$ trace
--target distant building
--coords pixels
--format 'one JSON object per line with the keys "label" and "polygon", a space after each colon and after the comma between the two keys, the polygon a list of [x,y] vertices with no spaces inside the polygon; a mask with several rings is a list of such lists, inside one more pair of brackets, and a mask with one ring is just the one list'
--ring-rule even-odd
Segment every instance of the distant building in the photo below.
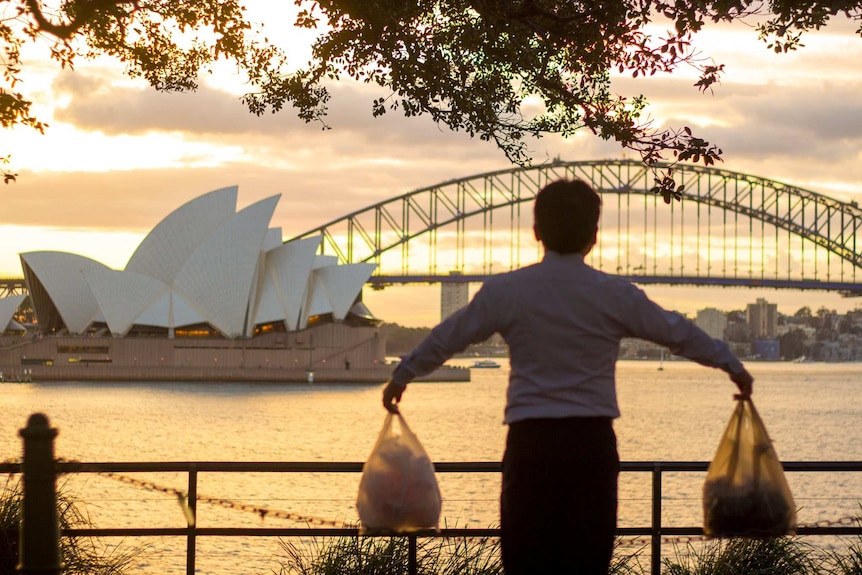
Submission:
{"label": "distant building", "polygon": [[321,323],[360,321],[373,318],[361,301],[361,290],[376,266],[366,263],[340,265],[336,257],[318,254],[322,235],[283,243],[281,229],[269,225],[280,195],[268,197],[237,211],[238,188],[232,185],[195,198],[170,213],[146,236],[122,270],[114,270],[94,260],[75,254],[56,251],[40,251],[20,254],[26,284],[42,332],[58,335],[160,336],[170,338],[220,337],[226,339],[248,339],[270,331],[293,332],[305,330]]}
{"label": "distant building", "polygon": [[699,327],[712,337],[718,339],[723,339],[727,325],[727,319],[723,311],[713,308],[705,308],[697,312],[695,323]]}
{"label": "distant building", "polygon": [[732,353],[740,358],[750,358],[752,351],[752,344],[747,342],[728,342]]}
{"label": "distant building", "polygon": [[778,340],[774,339],[756,339],[754,343],[754,353],[757,358],[764,360],[775,361],[780,359],[780,348]]}
{"label": "distant building", "polygon": [[[441,292],[441,321],[444,320],[455,312],[464,307],[469,303],[469,283],[455,281],[453,282],[446,282],[442,283]],[[449,276],[459,276],[462,272],[452,271]]]}
{"label": "distant building", "polygon": [[760,338],[771,339],[777,337],[777,329],[778,319],[777,304],[770,304],[763,298],[758,298],[754,304],[748,304],[746,310],[746,322],[752,331],[752,335],[756,338]]}
{"label": "distant building", "polygon": [[637,338],[623,338],[620,343],[620,348],[619,359],[660,359],[664,355],[669,358],[671,354],[666,347],[660,345],[649,341]]}

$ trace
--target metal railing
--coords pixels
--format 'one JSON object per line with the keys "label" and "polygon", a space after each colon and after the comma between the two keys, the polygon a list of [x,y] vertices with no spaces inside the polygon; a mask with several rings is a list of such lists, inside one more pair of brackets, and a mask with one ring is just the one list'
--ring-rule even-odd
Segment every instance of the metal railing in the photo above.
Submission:
{"label": "metal railing", "polygon": [[[170,472],[187,474],[187,489],[184,494],[191,514],[197,513],[199,475],[208,473],[361,473],[363,464],[359,462],[87,462],[59,461],[53,458],[53,442],[56,432],[34,414],[21,434],[24,439],[24,459],[22,463],[0,463],[0,473],[23,473],[24,493],[21,545],[22,555],[19,573],[59,574],[59,562],[53,567],[45,557],[57,557],[45,548],[57,545],[56,530],[50,530],[51,521],[56,526],[56,517],[44,512],[45,501],[56,501],[55,479],[57,474],[105,474]],[[100,537],[186,537],[186,575],[194,575],[196,563],[196,540],[200,537],[357,537],[360,533],[356,527],[199,527],[191,520],[186,528],[79,528],[62,530],[62,535]],[[702,526],[666,527],[662,525],[662,479],[666,472],[706,472],[709,462],[676,462],[634,461],[621,463],[621,473],[647,473],[651,475],[651,525],[617,528],[617,535],[633,537],[642,536],[649,538],[651,574],[660,574],[662,541],[667,537],[702,536]],[[498,528],[442,528],[401,535],[408,539],[408,574],[417,573],[417,540],[421,538],[458,537],[500,537]],[[822,472],[862,472],[862,461],[821,461],[817,462],[783,462],[784,470],[791,473]],[[796,533],[801,536],[820,535],[838,536],[862,534],[862,526],[858,522],[836,525],[825,524],[800,525]],[[501,473],[501,464],[496,462],[436,462],[436,473]],[[31,554],[30,561],[38,561],[38,567],[28,567],[26,553]],[[35,530],[29,534],[24,531],[29,526]],[[52,460],[54,473],[50,473]]]}

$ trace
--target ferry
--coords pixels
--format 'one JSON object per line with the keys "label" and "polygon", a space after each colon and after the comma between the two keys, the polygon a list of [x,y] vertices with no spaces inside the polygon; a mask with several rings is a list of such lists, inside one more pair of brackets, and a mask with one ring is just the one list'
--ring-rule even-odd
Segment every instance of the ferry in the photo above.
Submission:
{"label": "ferry", "polygon": [[502,366],[493,360],[487,359],[475,361],[471,367],[478,369],[494,369],[499,368]]}

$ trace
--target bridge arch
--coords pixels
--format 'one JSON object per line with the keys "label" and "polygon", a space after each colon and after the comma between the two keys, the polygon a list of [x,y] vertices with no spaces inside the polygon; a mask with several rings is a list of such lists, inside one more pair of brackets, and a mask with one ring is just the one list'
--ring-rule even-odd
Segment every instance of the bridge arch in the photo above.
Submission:
{"label": "bridge arch", "polygon": [[[602,235],[592,265],[636,279],[671,283],[772,282],[778,287],[814,287],[827,284],[849,291],[862,276],[862,210],[855,202],[844,202],[810,191],[765,178],[712,167],[675,165],[674,176],[683,186],[682,201],[667,206],[653,192],[653,173],[641,163],[629,160],[567,161],[496,171],[445,181],[374,204],[296,236],[323,235],[322,252],[338,256],[343,263],[377,262],[379,277],[443,277],[449,270],[477,277],[519,267],[531,259],[521,255],[535,249],[529,232],[532,222],[531,203],[540,187],[555,179],[581,177],[603,195]],[[449,253],[447,261],[441,263],[443,253]]]}

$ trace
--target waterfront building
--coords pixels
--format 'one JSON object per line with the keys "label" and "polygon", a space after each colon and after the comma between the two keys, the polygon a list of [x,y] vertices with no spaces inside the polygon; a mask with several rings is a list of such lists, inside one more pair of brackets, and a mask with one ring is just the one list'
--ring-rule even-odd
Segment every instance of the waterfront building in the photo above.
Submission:
{"label": "waterfront building", "polygon": [[[385,342],[378,331],[379,321],[362,302],[362,289],[376,266],[368,263],[339,264],[337,257],[319,254],[322,236],[283,242],[281,229],[269,225],[280,196],[271,196],[238,211],[236,186],[220,189],[191,200],[165,217],[144,239],[121,271],[80,255],[56,251],[20,253],[25,282],[36,317],[36,333],[22,338],[12,317],[24,298],[0,300],[0,324],[20,337],[0,337],[0,374],[29,380],[192,381],[237,381],[382,383],[392,372],[385,359]],[[442,368],[429,377],[469,381],[469,369]]]}
{"label": "waterfront building", "polygon": [[780,359],[780,347],[778,339],[755,339],[753,347],[755,357],[762,360],[775,361]]}
{"label": "waterfront building", "polygon": [[301,330],[321,321],[344,321],[350,315],[366,319],[372,317],[361,301],[361,290],[376,265],[363,263],[339,265],[336,257],[317,255],[321,236],[283,243],[280,228],[268,227],[280,195],[267,198],[236,212],[237,190],[235,186],[210,192],[185,204],[167,216],[144,239],[121,272],[84,256],[56,251],[22,253],[20,257],[26,282],[42,332],[74,335],[95,334],[123,337],[133,335],[176,337],[216,336],[228,339],[247,339],[264,332]]}
{"label": "waterfront building", "polygon": [[749,342],[743,342],[729,341],[728,344],[733,354],[742,359],[746,359],[751,357],[752,351],[752,344]]}
{"label": "waterfront building", "polygon": [[761,338],[769,339],[777,337],[777,329],[778,319],[777,304],[768,303],[764,298],[758,298],[754,304],[748,304],[746,310],[746,322],[752,331],[752,335],[756,338]]}
{"label": "waterfront building", "polygon": [[697,312],[695,324],[707,333],[710,337],[718,339],[724,339],[725,335],[725,330],[727,326],[727,319],[725,313],[715,308],[705,308]]}
{"label": "waterfront building", "polygon": [[[469,283],[457,281],[455,282],[444,282],[441,287],[441,322],[457,311],[466,306],[469,302]],[[453,276],[460,276],[461,272],[453,271],[448,275]]]}

